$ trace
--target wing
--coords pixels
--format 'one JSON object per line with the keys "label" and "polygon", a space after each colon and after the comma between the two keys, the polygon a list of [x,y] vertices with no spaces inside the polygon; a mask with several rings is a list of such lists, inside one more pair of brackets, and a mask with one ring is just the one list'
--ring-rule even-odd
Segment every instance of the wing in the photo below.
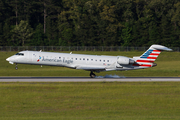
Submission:
{"label": "wing", "polygon": [[103,67],[99,66],[90,66],[84,65],[86,66],[77,66],[76,69],[81,69],[89,71],[105,71],[106,69],[105,65],[104,67],[102,66]]}
{"label": "wing", "polygon": [[96,72],[103,71],[108,71],[115,70],[115,63],[117,62],[115,62],[109,66],[99,66],[85,65],[79,65],[74,68],[79,69],[81,69],[89,71],[98,71]]}

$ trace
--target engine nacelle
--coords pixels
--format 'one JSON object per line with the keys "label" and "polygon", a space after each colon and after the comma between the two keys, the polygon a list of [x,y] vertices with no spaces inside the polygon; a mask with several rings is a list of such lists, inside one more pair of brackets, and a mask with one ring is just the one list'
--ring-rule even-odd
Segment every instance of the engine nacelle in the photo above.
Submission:
{"label": "engine nacelle", "polygon": [[135,61],[127,57],[119,56],[118,55],[117,62],[117,63],[123,65],[127,65],[135,63]]}

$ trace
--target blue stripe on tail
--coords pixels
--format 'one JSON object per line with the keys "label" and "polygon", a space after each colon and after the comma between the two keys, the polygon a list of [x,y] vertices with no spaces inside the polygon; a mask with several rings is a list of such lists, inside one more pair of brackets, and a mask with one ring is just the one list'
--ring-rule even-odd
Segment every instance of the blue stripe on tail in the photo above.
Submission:
{"label": "blue stripe on tail", "polygon": [[154,51],[150,49],[146,51],[140,58],[146,58]]}

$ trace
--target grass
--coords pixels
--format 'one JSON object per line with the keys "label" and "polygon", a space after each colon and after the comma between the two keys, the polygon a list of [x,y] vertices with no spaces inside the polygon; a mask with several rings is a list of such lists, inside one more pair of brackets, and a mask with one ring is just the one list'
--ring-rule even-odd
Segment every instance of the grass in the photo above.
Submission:
{"label": "grass", "polygon": [[[0,76],[89,76],[90,71],[78,70],[61,67],[45,66],[41,67],[38,65],[26,65],[18,64],[18,70],[15,70],[15,65],[12,65],[5,61],[6,58],[16,53],[17,52],[0,52],[0,56],[2,56],[0,59],[1,60],[0,71]],[[125,71],[114,71],[97,73],[98,76],[109,74],[112,75],[116,75],[130,77],[136,76],[135,77],[141,76],[145,77],[150,76],[164,76],[179,77],[180,75],[180,60],[179,62],[180,57],[180,53],[178,52],[162,52],[155,62],[155,63],[159,64],[155,67],[146,69]],[[143,53],[141,52],[114,52],[116,51],[110,52],[90,52],[76,51],[72,53],[76,53],[85,54],[104,55],[109,55],[118,56],[118,55],[130,57],[137,56],[139,56]]]}
{"label": "grass", "polygon": [[[178,120],[180,119],[180,82],[107,82],[67,83],[62,82],[50,83],[35,83],[37,82],[30,83],[16,82],[14,83],[0,83],[0,119],[3,120],[82,120],[86,119],[101,120],[159,120],[171,119]],[[18,65],[19,69],[17,70],[14,69],[15,65],[10,64],[4,59],[16,53],[14,52],[0,52],[1,57],[0,58],[1,62],[0,69],[0,76],[89,76],[89,71],[77,70],[61,67],[42,66],[44,67],[32,65]],[[163,52],[158,58],[156,62],[158,66],[148,69],[129,71],[121,71],[103,72],[96,75],[100,75],[113,74],[127,76],[171,76],[176,77],[180,76],[180,70],[179,53],[175,52]],[[115,55],[115,56],[119,55],[131,57],[141,55],[142,52],[74,52],[72,53],[94,54]]]}
{"label": "grass", "polygon": [[61,119],[66,120],[82,120],[86,119],[103,120],[140,120],[144,120],[175,119],[180,119],[180,86],[180,82],[127,82],[100,82],[102,83],[96,82],[98,83],[0,83],[0,119],[3,120],[44,120],[57,120]]}

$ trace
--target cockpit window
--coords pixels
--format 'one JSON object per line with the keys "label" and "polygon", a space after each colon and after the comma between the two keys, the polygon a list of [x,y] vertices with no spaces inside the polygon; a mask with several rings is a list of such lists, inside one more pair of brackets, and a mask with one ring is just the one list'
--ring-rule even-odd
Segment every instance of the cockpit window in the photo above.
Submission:
{"label": "cockpit window", "polygon": [[23,56],[24,56],[24,53],[16,53],[16,55]]}

